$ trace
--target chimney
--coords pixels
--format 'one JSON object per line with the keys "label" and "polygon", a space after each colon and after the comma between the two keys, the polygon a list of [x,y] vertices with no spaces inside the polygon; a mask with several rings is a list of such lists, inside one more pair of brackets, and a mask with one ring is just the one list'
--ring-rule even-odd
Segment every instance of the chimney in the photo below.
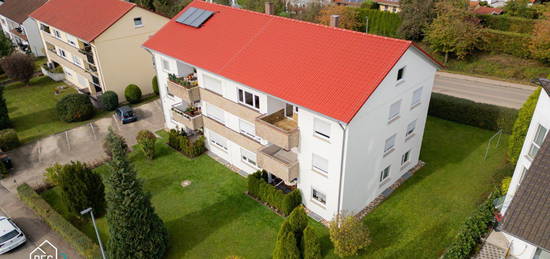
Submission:
{"label": "chimney", "polygon": [[338,27],[339,25],[339,20],[340,16],[338,15],[331,15],[330,18],[330,22],[329,26],[332,27]]}
{"label": "chimney", "polygon": [[265,2],[265,13],[269,15],[273,15],[274,13],[273,7],[273,3],[271,2]]}

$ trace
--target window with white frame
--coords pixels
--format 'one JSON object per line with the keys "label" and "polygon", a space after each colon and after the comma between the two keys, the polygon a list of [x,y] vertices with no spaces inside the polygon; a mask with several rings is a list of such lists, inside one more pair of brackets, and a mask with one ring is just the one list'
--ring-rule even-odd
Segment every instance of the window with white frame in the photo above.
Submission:
{"label": "window with white frame", "polygon": [[382,182],[389,177],[390,171],[390,166],[387,167],[381,171],[380,176],[380,182]]}
{"label": "window with white frame", "polygon": [[403,67],[399,69],[397,73],[397,81],[402,81],[404,79],[405,67]]}
{"label": "window with white frame", "polygon": [[141,17],[137,17],[133,19],[134,23],[134,27],[141,27],[143,26],[143,22]]}
{"label": "window with white frame", "polygon": [[396,134],[394,134],[385,141],[384,153],[386,153],[392,150],[393,147],[394,149],[396,137]]}
{"label": "window with white frame", "polygon": [[531,144],[528,154],[531,158],[534,158],[539,150],[544,140],[547,130],[546,128],[539,124],[534,138]]}
{"label": "window with white frame", "polygon": [[72,59],[74,64],[78,66],[81,66],[81,64],[80,60],[77,56],[73,55],[72,54]]}
{"label": "window with white frame", "polygon": [[210,135],[210,143],[219,148],[225,151],[229,150],[228,149],[227,139],[211,131],[210,131],[209,137]]}
{"label": "window with white frame", "polygon": [[61,35],[60,31],[56,30],[54,30],[54,34],[56,38],[61,39]]}
{"label": "window with white frame", "polygon": [[390,120],[390,121],[398,117],[400,112],[401,100],[399,100],[391,105],[390,108],[389,112],[389,116],[388,120]]}
{"label": "window with white frame", "polygon": [[329,161],[326,159],[316,154],[312,154],[312,168],[317,171],[327,174],[328,174],[328,165]]}
{"label": "window with white frame", "polygon": [[207,105],[207,116],[223,124],[224,122],[225,124],[225,115],[224,110],[216,106],[209,103]]}
{"label": "window with white frame", "polygon": [[257,167],[256,159],[256,155],[255,153],[242,148],[241,149],[241,158],[243,161],[244,162],[254,167]]}
{"label": "window with white frame", "polygon": [[223,83],[219,80],[214,78],[207,75],[203,75],[203,79],[206,90],[207,89],[220,95],[223,95],[222,84]]}
{"label": "window with white frame", "polygon": [[314,118],[314,134],[316,134],[316,135],[326,139],[330,139],[331,133],[331,125],[329,122],[316,118]]}
{"label": "window with white frame", "polygon": [[242,89],[238,89],[238,98],[239,102],[248,106],[255,109],[260,109],[260,100],[259,96],[247,91]]}
{"label": "window with white frame", "polygon": [[76,38],[73,36],[67,34],[66,36],[67,38],[67,42],[72,45],[74,46],[78,46],[76,44]]}
{"label": "window with white frame", "polygon": [[162,68],[165,72],[169,72],[170,70],[170,65],[169,61],[163,58],[161,60]]}
{"label": "window with white frame", "polygon": [[258,141],[261,139],[257,136],[256,137],[255,129],[255,125],[244,120],[240,119],[239,120],[239,124],[240,132],[245,135],[249,137]]}
{"label": "window with white frame", "polygon": [[58,48],[58,52],[59,56],[66,58],[67,56],[66,57],[66,52],[62,49]]}
{"label": "window with white frame", "polygon": [[407,125],[406,133],[406,137],[410,136],[414,133],[416,125],[416,120],[413,121]]}
{"label": "window with white frame", "polygon": [[409,162],[410,158],[410,153],[411,151],[410,150],[408,151],[402,155],[401,161],[401,165],[403,165],[408,162]]}
{"label": "window with white frame", "polygon": [[312,188],[312,198],[317,201],[324,205],[326,204],[326,195],[323,193],[319,191],[314,188]]}
{"label": "window with white frame", "polygon": [[420,104],[422,95],[422,87],[417,89],[413,92],[412,102],[411,103],[411,107],[415,107],[416,105]]}

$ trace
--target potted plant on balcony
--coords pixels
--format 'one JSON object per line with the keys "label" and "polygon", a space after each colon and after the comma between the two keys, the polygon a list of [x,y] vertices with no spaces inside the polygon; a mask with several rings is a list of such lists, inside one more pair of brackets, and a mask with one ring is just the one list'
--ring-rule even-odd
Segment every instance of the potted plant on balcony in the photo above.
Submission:
{"label": "potted plant on balcony", "polygon": [[191,117],[193,117],[200,114],[200,109],[197,107],[191,106],[191,105],[183,112],[186,114]]}
{"label": "potted plant on balcony", "polygon": [[196,78],[197,77],[193,77],[192,74],[189,76],[179,77],[174,74],[169,74],[169,80],[188,89],[192,88],[198,85]]}

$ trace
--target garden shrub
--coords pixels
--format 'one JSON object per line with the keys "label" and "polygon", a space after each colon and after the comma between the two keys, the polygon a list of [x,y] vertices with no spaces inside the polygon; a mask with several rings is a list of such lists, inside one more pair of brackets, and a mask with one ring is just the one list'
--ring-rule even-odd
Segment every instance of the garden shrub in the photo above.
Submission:
{"label": "garden shrub", "polygon": [[511,134],[508,141],[508,158],[509,162],[515,166],[519,158],[525,139],[527,133],[537,104],[541,89],[540,87],[532,93],[524,103],[518,112],[517,118],[514,123]]}
{"label": "garden shrub", "polygon": [[58,117],[63,121],[68,122],[74,122],[87,120],[93,117],[95,111],[93,106],[88,96],[84,94],[70,94],[65,96],[57,102],[56,108]]}
{"label": "garden shrub", "polygon": [[181,152],[188,157],[193,158],[199,156],[206,151],[205,140],[204,136],[200,136],[198,139],[193,142],[190,141],[188,136],[182,131],[178,131],[172,128],[169,132],[168,145],[177,150]]}
{"label": "garden shrub", "polygon": [[500,191],[502,194],[506,194],[508,191],[512,178],[510,177],[506,177],[501,181]]}
{"label": "garden shrub", "polygon": [[359,250],[365,248],[370,242],[367,228],[359,218],[347,213],[335,215],[333,220],[329,224],[329,229],[330,239],[333,244],[335,254],[341,257],[356,255]]}
{"label": "garden shrub", "polygon": [[39,216],[57,233],[65,240],[81,255],[85,258],[100,258],[99,249],[98,245],[95,243],[87,236],[76,228],[58,213],[39,195],[27,184],[25,183],[17,187],[17,191],[19,198]]}
{"label": "garden shrub", "polygon": [[5,130],[0,130],[0,148],[4,151],[8,151],[13,149],[19,146],[20,142],[16,132],[14,129],[3,129]]}
{"label": "garden shrub", "polygon": [[272,206],[281,212],[285,216],[290,214],[295,208],[301,204],[301,195],[300,190],[296,189],[286,194],[272,185],[267,182],[264,177],[268,173],[265,171],[258,171],[248,176],[248,193],[252,196]]}
{"label": "garden shrub", "polygon": [[146,130],[140,130],[136,138],[137,142],[141,147],[147,159],[151,160],[154,159],[155,151],[155,146],[156,138],[154,134],[150,131]]}
{"label": "garden shrub", "polygon": [[482,25],[490,29],[502,31],[521,33],[529,34],[533,32],[534,26],[536,20],[519,17],[508,16],[502,15],[477,15]]}
{"label": "garden shrub", "polygon": [[115,110],[118,106],[119,102],[118,101],[118,95],[113,91],[106,91],[106,92],[99,96],[99,101],[104,109],[110,111],[111,111]]}
{"label": "garden shrub", "polygon": [[481,241],[482,237],[487,234],[495,222],[493,214],[493,202],[497,196],[497,193],[492,193],[488,199],[466,220],[452,243],[443,257],[445,259],[468,259],[472,253]]}
{"label": "garden shrub", "polygon": [[2,179],[8,176],[9,175],[9,171],[6,167],[4,163],[1,160],[0,163],[0,179]]}
{"label": "garden shrub", "polygon": [[124,92],[126,100],[130,103],[133,104],[139,103],[141,101],[142,93],[141,89],[136,85],[134,84],[130,84],[125,88],[125,92]]}
{"label": "garden shrub", "polygon": [[315,231],[311,226],[307,226],[304,230],[303,232],[302,241],[302,257],[305,259],[318,259],[322,258],[321,251],[321,246],[318,235]]}
{"label": "garden shrub", "polygon": [[63,167],[58,176],[59,187],[61,188],[63,201],[72,213],[76,216],[80,216],[80,212],[83,210],[92,207],[97,216],[98,216],[103,214],[105,207],[104,186],[101,177],[90,169],[86,164],[77,161],[63,166]]}
{"label": "garden shrub", "polygon": [[531,35],[526,34],[511,32],[502,31],[487,29],[486,32],[486,39],[485,50],[495,53],[502,54],[508,54],[522,58],[527,58],[531,55],[528,47],[528,42],[529,44]]}
{"label": "garden shrub", "polygon": [[0,65],[2,69],[9,78],[15,80],[22,82],[24,85],[28,85],[30,80],[33,76],[36,68],[32,57],[28,55],[18,52],[14,52],[8,56],[4,57],[0,60]]}
{"label": "garden shrub", "polygon": [[159,94],[159,89],[157,76],[154,76],[152,80],[152,89],[154,94],[158,96]]}
{"label": "garden shrub", "polygon": [[63,165],[59,164],[60,163],[56,163],[50,167],[46,168],[45,171],[44,178],[45,176],[45,182],[50,185],[55,186],[59,184],[59,176],[61,172],[63,169]]}
{"label": "garden shrub", "polygon": [[489,104],[479,103],[465,99],[460,98],[437,93],[432,93],[428,113],[429,115],[456,122],[494,131],[502,129],[504,133],[509,134],[512,130],[512,126],[517,116],[517,110],[513,109]]}
{"label": "garden shrub", "polygon": [[300,259],[300,252],[297,245],[295,236],[293,232],[284,233],[280,239],[278,239],[275,245],[275,249],[273,255],[273,259]]}

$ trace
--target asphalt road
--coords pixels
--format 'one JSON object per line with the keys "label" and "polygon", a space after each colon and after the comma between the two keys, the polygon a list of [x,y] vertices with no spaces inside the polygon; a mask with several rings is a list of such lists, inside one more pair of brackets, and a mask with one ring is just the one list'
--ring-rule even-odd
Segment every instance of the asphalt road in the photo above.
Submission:
{"label": "asphalt road", "polygon": [[528,97],[536,88],[529,85],[524,85],[482,78],[473,77],[461,75],[442,72],[438,72],[435,79],[433,91],[436,92],[453,96],[472,100],[478,102],[492,104],[506,107],[519,109]]}

